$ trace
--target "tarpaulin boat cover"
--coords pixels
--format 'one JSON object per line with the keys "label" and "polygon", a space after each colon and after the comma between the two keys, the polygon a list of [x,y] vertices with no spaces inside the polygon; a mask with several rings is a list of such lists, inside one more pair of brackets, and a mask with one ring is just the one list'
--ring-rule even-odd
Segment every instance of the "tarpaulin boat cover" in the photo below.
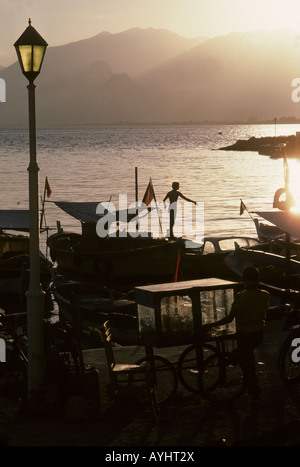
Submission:
{"label": "tarpaulin boat cover", "polygon": [[266,212],[255,212],[256,214],[278,227],[283,231],[289,234],[296,239],[300,239],[300,213],[293,212],[287,211],[268,211]]}
{"label": "tarpaulin boat cover", "polygon": [[25,231],[29,231],[30,227],[29,222],[29,210],[0,210],[0,229],[7,230]]}
{"label": "tarpaulin boat cover", "polygon": [[[61,209],[70,215],[83,223],[97,223],[102,216],[107,215],[107,210],[108,203],[106,202],[102,205],[102,209],[98,211],[103,213],[96,214],[97,207],[102,204],[99,202],[76,202],[58,201],[53,202]],[[113,208],[110,212],[111,216],[111,220],[115,220],[114,215],[117,219],[121,219],[120,218],[129,220],[135,217],[136,213],[128,214],[127,210],[116,211],[114,214]],[[113,207],[112,203],[109,207]]]}
{"label": "tarpaulin boat cover", "polygon": [[58,201],[53,202],[61,209],[73,217],[82,222],[87,223],[97,223],[101,216],[102,215],[96,213],[97,206],[102,203],[96,202],[76,202]]}

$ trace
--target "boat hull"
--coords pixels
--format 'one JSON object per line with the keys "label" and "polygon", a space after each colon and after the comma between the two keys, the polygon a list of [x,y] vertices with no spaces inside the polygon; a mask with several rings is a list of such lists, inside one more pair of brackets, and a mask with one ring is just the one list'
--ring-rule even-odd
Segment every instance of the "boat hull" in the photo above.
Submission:
{"label": "boat hull", "polygon": [[239,276],[227,263],[225,260],[229,254],[244,247],[247,250],[255,249],[262,250],[269,250],[271,246],[270,242],[264,243],[260,243],[256,238],[249,237],[226,236],[228,237],[205,237],[203,245],[200,249],[185,250],[182,260],[182,265],[181,265],[183,280],[190,280],[208,277],[216,277],[228,280],[236,280]]}
{"label": "boat hull", "polygon": [[[22,301],[24,301],[26,291],[28,290],[29,282],[29,271],[30,267],[29,256],[29,236],[23,235],[5,234],[0,234],[0,306],[2,306],[3,298],[4,294],[6,297],[13,296],[18,298]],[[50,272],[52,265],[50,261],[46,259],[44,255],[40,252],[40,276],[42,289],[46,291],[50,284],[51,276],[51,272]]]}
{"label": "boat hull", "polygon": [[241,250],[228,254],[225,261],[229,268],[241,278],[245,268],[252,266],[257,267],[260,272],[261,283],[262,282],[279,287],[285,287],[287,279],[290,282],[287,284],[297,290],[300,290],[300,284],[299,280],[300,270],[300,261],[290,259],[289,261],[283,256],[266,252],[255,250],[242,250]]}
{"label": "boat hull", "polygon": [[148,281],[154,281],[164,279],[174,279],[179,253],[183,244],[182,240],[172,241],[165,239],[137,238],[110,238],[100,239],[93,245],[89,245],[80,234],[68,233],[57,233],[48,238],[48,243],[52,260],[56,262],[59,270],[65,277],[89,281],[94,280],[106,282],[112,280],[116,283],[130,282],[134,285],[143,284]]}

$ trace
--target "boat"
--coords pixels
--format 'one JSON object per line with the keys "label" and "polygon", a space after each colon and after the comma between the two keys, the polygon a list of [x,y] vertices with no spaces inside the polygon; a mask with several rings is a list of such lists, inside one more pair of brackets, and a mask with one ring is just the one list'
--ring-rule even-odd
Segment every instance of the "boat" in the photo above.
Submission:
{"label": "boat", "polygon": [[271,246],[270,242],[261,243],[257,238],[245,236],[217,236],[215,237],[204,237],[202,246],[197,248],[185,249],[181,264],[181,273],[184,280],[191,280],[196,278],[213,277],[230,280],[236,280],[237,276],[236,272],[229,267],[225,259],[229,253],[241,248],[248,250],[249,249],[263,250],[266,251],[270,250]]}
{"label": "boat", "polygon": [[116,336],[116,341],[120,344],[126,345],[126,344],[138,341],[138,334],[137,309],[134,299],[118,292],[110,290],[104,286],[68,280],[65,280],[60,274],[56,273],[51,286],[51,291],[58,306],[59,318],[73,325],[86,335],[93,335],[95,330],[101,332],[104,322],[109,320]]}
{"label": "boat", "polygon": [[279,228],[277,226],[265,223],[261,221],[257,218],[253,218],[254,223],[257,231],[258,238],[261,242],[265,242],[273,240],[284,239],[285,235],[285,232]]}
{"label": "boat", "polygon": [[260,274],[261,282],[281,288],[286,288],[290,287],[295,290],[300,290],[300,261],[291,258],[287,259],[284,255],[281,255],[264,251],[245,249],[241,248],[227,254],[225,260],[224,260],[227,265],[237,276],[241,278],[245,268],[252,266],[259,268]]}
{"label": "boat", "polygon": [[[23,299],[26,291],[28,290],[29,280],[29,272],[30,266],[28,253],[20,253],[0,259],[0,294],[11,295],[15,295],[19,296]],[[40,251],[40,276],[42,289],[46,292],[51,280],[51,270],[52,264]]]}
{"label": "boat", "polygon": [[69,232],[59,229],[57,233],[50,235],[47,241],[52,261],[56,264],[59,271],[66,279],[89,282],[100,282],[115,286],[123,284],[130,288],[150,282],[155,283],[174,280],[179,253],[185,244],[182,238],[172,240],[166,237],[154,238],[145,232],[134,237],[128,235],[124,237],[117,235],[113,236],[99,237],[96,231],[96,224],[100,217],[95,214],[97,203],[78,203],[54,202],[60,207],[74,217],[80,220],[82,228],[81,233]]}
{"label": "boat", "polygon": [[[22,302],[28,288],[29,274],[29,210],[0,210],[0,304],[5,296],[14,296],[19,297]],[[52,263],[48,260],[42,252],[40,252],[40,262],[41,282],[43,290],[46,290],[50,284]],[[16,233],[9,232],[14,230]]]}

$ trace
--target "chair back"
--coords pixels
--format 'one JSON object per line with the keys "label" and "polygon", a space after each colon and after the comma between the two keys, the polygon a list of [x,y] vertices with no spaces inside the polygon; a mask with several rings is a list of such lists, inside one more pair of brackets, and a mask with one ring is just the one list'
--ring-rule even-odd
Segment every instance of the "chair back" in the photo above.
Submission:
{"label": "chair back", "polygon": [[111,372],[114,365],[115,365],[115,361],[113,349],[113,342],[114,342],[112,333],[110,328],[110,324],[107,320],[104,324],[104,343],[107,361],[109,372]]}

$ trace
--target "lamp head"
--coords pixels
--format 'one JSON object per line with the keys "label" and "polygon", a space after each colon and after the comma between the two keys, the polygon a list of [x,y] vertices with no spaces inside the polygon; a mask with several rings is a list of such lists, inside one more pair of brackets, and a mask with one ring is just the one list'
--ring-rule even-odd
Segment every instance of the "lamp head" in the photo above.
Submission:
{"label": "lamp head", "polygon": [[33,82],[40,72],[44,57],[47,45],[47,43],[40,35],[31,25],[31,21],[29,18],[29,24],[24,32],[14,44],[22,72],[30,82]]}

